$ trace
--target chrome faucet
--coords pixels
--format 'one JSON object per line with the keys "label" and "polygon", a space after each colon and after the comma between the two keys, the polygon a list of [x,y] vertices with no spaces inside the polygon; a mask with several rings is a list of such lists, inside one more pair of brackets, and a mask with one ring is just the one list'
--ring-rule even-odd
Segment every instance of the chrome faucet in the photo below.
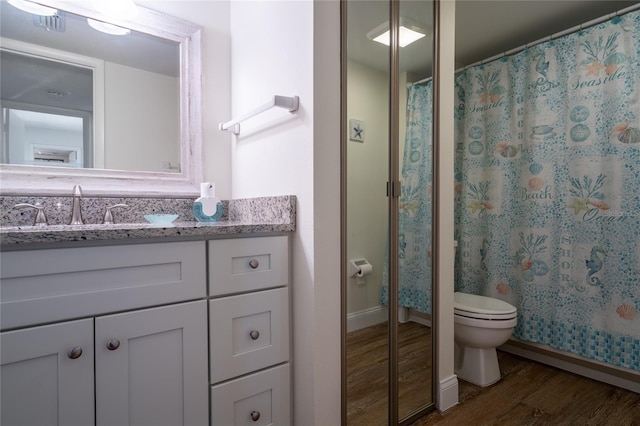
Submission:
{"label": "chrome faucet", "polygon": [[81,205],[82,191],[80,185],[75,185],[73,188],[73,197],[72,216],[69,225],[81,225],[84,223],[82,218]]}
{"label": "chrome faucet", "polygon": [[44,209],[44,206],[37,204],[36,205],[25,203],[20,203],[13,206],[18,209],[32,208],[36,210],[37,212],[34,219],[33,226],[42,227],[47,225],[47,220]]}

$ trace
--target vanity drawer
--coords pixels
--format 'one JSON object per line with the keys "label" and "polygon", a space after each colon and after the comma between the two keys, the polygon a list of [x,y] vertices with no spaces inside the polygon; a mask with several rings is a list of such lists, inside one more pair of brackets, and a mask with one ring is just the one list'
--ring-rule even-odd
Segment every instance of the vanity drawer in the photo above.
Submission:
{"label": "vanity drawer", "polygon": [[0,253],[0,321],[2,329],[6,329],[138,308],[206,297],[206,282],[205,243],[201,241],[149,244],[144,244],[4,252]]}
{"label": "vanity drawer", "polygon": [[288,288],[284,287],[276,289],[210,300],[209,330],[210,334],[210,361],[211,383],[216,383],[263,368],[287,361],[289,357],[289,326]]}
{"label": "vanity drawer", "polygon": [[290,425],[290,380],[289,363],[264,371],[212,387],[211,398],[211,422],[212,426],[225,425]]}
{"label": "vanity drawer", "polygon": [[219,240],[209,241],[209,252],[208,256],[210,276],[209,293],[214,296],[251,291],[280,286],[288,286],[288,236],[283,236]]}

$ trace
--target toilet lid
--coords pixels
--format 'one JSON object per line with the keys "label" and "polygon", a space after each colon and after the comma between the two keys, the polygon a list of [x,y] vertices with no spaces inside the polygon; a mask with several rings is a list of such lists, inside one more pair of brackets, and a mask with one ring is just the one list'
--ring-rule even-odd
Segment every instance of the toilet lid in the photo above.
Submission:
{"label": "toilet lid", "polygon": [[459,292],[454,292],[454,313],[466,316],[477,316],[473,314],[481,314],[477,317],[484,318],[490,316],[504,318],[511,318],[515,316],[517,309],[510,304],[501,300],[493,298]]}

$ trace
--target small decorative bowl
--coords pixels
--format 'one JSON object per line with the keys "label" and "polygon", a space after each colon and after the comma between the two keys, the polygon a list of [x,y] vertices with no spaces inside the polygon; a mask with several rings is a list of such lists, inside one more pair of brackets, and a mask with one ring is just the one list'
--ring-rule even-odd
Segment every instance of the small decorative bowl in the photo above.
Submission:
{"label": "small decorative bowl", "polygon": [[175,214],[150,214],[148,215],[144,215],[144,218],[149,222],[155,225],[174,226],[172,223],[175,219],[177,219],[179,215]]}

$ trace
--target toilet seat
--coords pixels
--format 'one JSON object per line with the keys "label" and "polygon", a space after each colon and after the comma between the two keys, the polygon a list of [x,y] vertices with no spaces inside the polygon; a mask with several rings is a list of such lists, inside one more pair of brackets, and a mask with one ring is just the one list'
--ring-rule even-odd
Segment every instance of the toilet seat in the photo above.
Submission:
{"label": "toilet seat", "polygon": [[469,318],[489,320],[511,320],[517,316],[517,309],[510,304],[501,300],[483,296],[458,292],[454,292],[454,314],[460,316]]}
{"label": "toilet seat", "polygon": [[498,315],[484,314],[474,313],[463,311],[458,311],[454,309],[454,316],[461,318],[465,318],[481,320],[492,321],[504,321],[513,319],[517,317],[516,313],[505,315]]}

